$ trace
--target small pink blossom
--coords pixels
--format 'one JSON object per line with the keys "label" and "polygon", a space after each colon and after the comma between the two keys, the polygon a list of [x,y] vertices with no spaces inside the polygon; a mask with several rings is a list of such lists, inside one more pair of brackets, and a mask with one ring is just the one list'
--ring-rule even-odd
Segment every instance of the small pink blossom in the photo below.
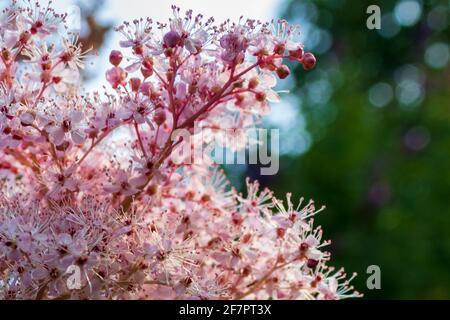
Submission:
{"label": "small pink blossom", "polygon": [[125,72],[122,68],[118,67],[113,67],[106,72],[106,77],[107,81],[111,84],[113,88],[117,88],[121,85],[122,85],[126,84],[127,72]]}

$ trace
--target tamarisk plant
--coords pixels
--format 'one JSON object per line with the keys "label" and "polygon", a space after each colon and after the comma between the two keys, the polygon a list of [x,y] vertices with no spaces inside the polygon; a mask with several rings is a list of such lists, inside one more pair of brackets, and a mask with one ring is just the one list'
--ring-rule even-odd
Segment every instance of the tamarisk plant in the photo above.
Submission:
{"label": "tamarisk plant", "polygon": [[[230,187],[222,171],[205,163],[177,164],[170,158],[183,139],[171,139],[174,131],[184,129],[193,133],[194,123],[214,135],[218,129],[254,127],[269,110],[269,102],[280,99],[274,89],[278,78],[284,80],[289,74],[288,60],[300,63],[307,70],[314,68],[317,59],[295,40],[299,29],[282,20],[265,23],[253,20],[226,21],[220,24],[188,11],[182,16],[179,8],[173,7],[173,17],[165,24],[145,18],[124,23],[116,29],[125,36],[119,49],[109,54],[110,69],[106,73],[107,87],[100,93],[83,93],[80,72],[86,61],[86,53],[65,25],[66,16],[31,1],[22,6],[13,1],[0,17],[0,189],[0,298],[5,299],[334,299],[360,296],[349,284],[344,271],[327,266],[331,255],[322,249],[330,241],[323,241],[321,228],[312,226],[314,217],[323,208],[316,208],[314,201],[294,203],[288,193],[286,201],[275,198],[272,192],[247,179],[247,192],[241,193]],[[75,266],[79,271],[78,288],[68,287],[68,268]]]}

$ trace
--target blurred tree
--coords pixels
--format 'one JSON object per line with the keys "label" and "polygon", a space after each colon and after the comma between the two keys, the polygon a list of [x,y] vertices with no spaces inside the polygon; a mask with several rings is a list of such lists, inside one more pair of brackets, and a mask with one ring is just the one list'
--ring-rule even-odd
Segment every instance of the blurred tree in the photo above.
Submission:
{"label": "blurred tree", "polygon": [[[433,0],[365,1],[327,0],[319,1],[298,0],[286,2],[283,16],[300,24],[306,41],[306,48],[318,55],[318,66],[310,75],[297,68],[294,73],[295,83],[291,91],[296,98],[300,114],[306,121],[306,130],[289,131],[289,134],[311,139],[310,149],[301,155],[286,154],[281,160],[280,174],[270,180],[262,179],[280,194],[288,191],[313,198],[319,203],[327,205],[326,213],[317,218],[327,231],[326,238],[334,239],[330,249],[337,265],[359,273],[355,286],[369,298],[450,298],[450,125],[449,2]],[[373,264],[379,265],[382,273],[382,290],[366,290],[366,267]],[[382,15],[381,30],[368,30],[366,26],[366,8],[372,4],[379,4]]]}
{"label": "blurred tree", "polygon": [[80,10],[82,14],[82,18],[85,23],[85,31],[80,39],[84,47],[91,47],[98,48],[102,45],[105,40],[106,33],[112,28],[112,24],[103,25],[98,22],[96,18],[96,14],[104,7],[104,1],[102,0],[100,1],[90,2],[87,4],[84,2],[79,2]]}
{"label": "blurred tree", "polygon": [[[92,48],[96,51],[100,50],[104,43],[106,39],[107,34],[113,27],[113,23],[100,23],[97,18],[98,13],[105,8],[105,0],[89,1],[79,0],[76,2],[80,9],[82,24],[82,28],[80,37],[80,41],[83,45],[83,48]],[[87,72],[86,71],[83,75],[85,79],[89,79],[98,76],[98,74]]]}

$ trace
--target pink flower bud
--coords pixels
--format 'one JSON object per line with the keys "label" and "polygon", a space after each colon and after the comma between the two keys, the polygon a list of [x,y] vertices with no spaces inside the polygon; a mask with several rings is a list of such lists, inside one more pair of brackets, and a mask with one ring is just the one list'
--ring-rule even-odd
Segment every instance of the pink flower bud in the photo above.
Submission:
{"label": "pink flower bud", "polygon": [[308,259],[307,262],[307,264],[308,268],[312,269],[316,267],[318,265],[319,261],[317,260],[312,259]]}
{"label": "pink flower bud", "polygon": [[153,70],[153,58],[151,57],[146,57],[142,62],[142,66],[147,69],[152,70]]}
{"label": "pink flower bud", "polygon": [[301,47],[301,46],[294,50],[289,50],[289,52],[288,56],[289,60],[301,60],[303,56],[304,52],[303,47]]}
{"label": "pink flower bud", "polygon": [[141,74],[145,77],[143,78],[147,78],[150,77],[153,73],[153,69],[141,68]]}
{"label": "pink flower bud", "polygon": [[138,78],[132,78],[128,81],[130,81],[130,85],[133,92],[137,92],[139,89],[141,84],[141,80]]}
{"label": "pink flower bud", "polygon": [[180,41],[181,38],[179,34],[175,31],[170,31],[164,35],[163,40],[164,45],[168,47],[168,48],[172,48],[178,45]]}
{"label": "pink flower bud", "polygon": [[163,124],[166,120],[166,114],[165,110],[160,108],[156,110],[154,115],[153,118],[154,121],[158,126]]}
{"label": "pink flower bud", "polygon": [[109,60],[111,64],[117,67],[121,62],[123,58],[123,56],[121,52],[117,50],[112,50],[109,57]]}
{"label": "pink flower bud", "polygon": [[302,59],[303,68],[306,70],[310,70],[314,68],[316,64],[316,60],[315,56],[311,53],[307,52],[309,53],[305,53]]}
{"label": "pink flower bud", "polygon": [[62,79],[62,77],[58,76],[53,76],[52,79],[52,81],[54,84],[58,84]]}
{"label": "pink flower bud", "polygon": [[278,67],[276,71],[277,74],[280,79],[285,79],[288,75],[289,77],[290,72],[289,67],[287,65],[283,65],[279,67]]}

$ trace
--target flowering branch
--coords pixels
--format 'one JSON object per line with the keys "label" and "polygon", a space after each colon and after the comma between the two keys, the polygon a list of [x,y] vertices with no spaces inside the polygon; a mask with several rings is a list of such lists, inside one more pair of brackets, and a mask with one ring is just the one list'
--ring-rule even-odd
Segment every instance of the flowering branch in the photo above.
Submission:
{"label": "flowering branch", "polygon": [[[194,163],[175,161],[175,152],[198,136],[197,129],[205,130],[207,138],[212,140],[229,128],[235,130],[258,126],[270,109],[269,101],[279,100],[275,87],[278,79],[285,79],[291,73],[286,60],[299,63],[308,71],[315,66],[316,60],[296,39],[299,28],[281,20],[264,23],[251,20],[219,23],[188,11],[182,16],[179,8],[173,7],[173,17],[166,23],[143,19],[126,22],[116,29],[126,38],[120,44],[121,49],[110,51],[106,80],[112,91],[83,94],[80,73],[88,56],[77,42],[78,36],[64,30],[66,14],[57,14],[51,7],[42,7],[38,1],[21,6],[13,2],[0,16],[0,228],[0,299],[245,299],[338,299],[358,296],[342,271],[328,266],[331,255],[322,249],[330,242],[322,240],[322,229],[313,226],[314,217],[319,211],[312,201],[294,206],[289,193],[284,203],[266,189],[260,190],[258,183],[247,180],[245,196],[231,187],[223,173],[206,158]],[[191,136],[177,138],[176,133],[181,130]]]}

